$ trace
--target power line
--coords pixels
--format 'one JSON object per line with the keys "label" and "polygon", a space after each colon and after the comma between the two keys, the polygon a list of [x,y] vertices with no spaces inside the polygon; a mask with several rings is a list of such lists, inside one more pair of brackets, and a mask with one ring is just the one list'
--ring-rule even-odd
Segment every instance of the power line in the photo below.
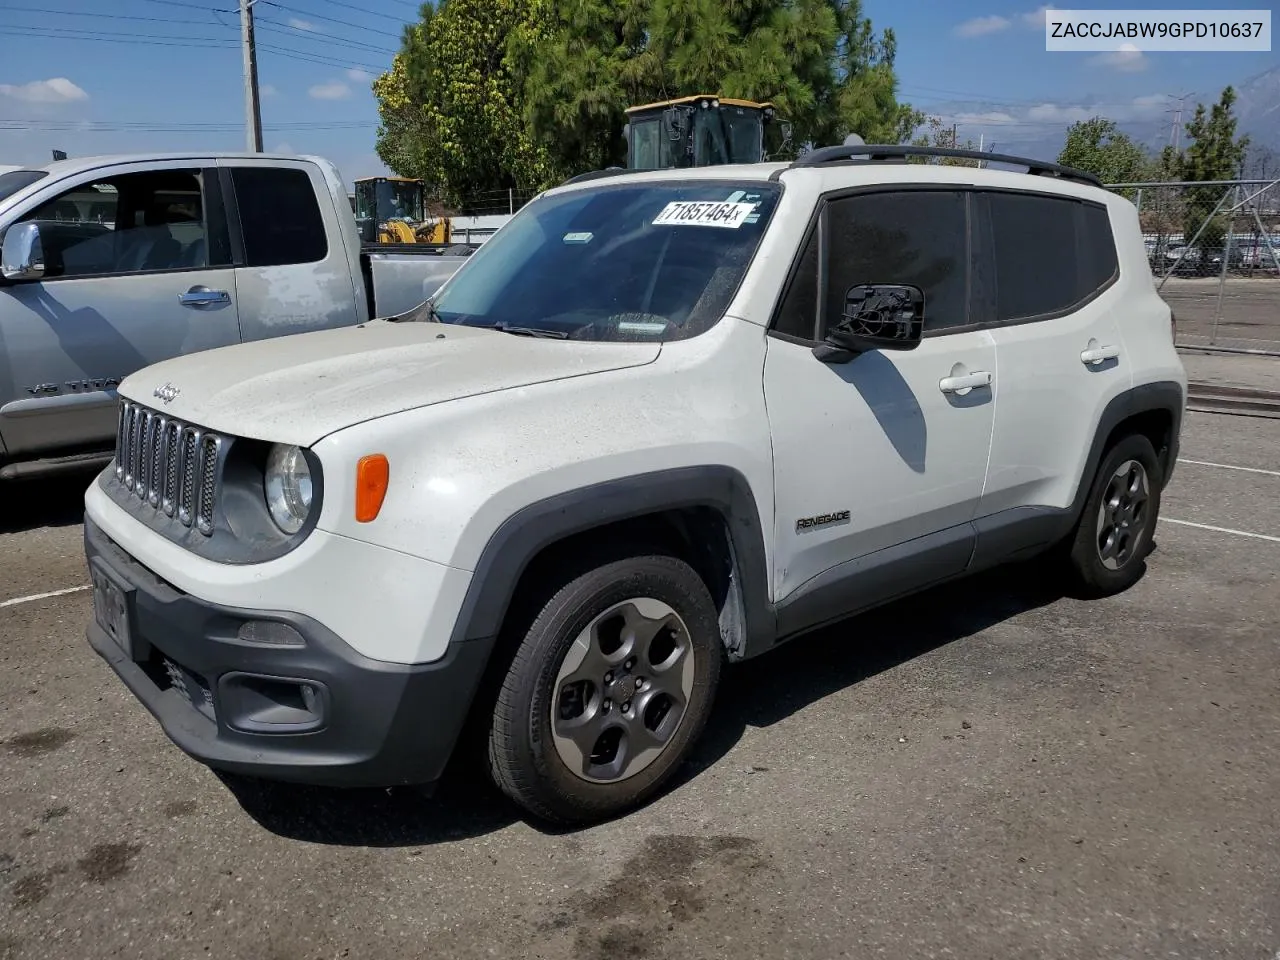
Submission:
{"label": "power line", "polygon": [[337,24],[341,26],[347,27],[389,37],[399,41],[402,34],[394,34],[388,31],[381,30],[355,23],[351,21],[338,19],[303,10],[272,0],[260,0],[258,1],[275,8],[297,14],[301,17],[309,17]]}
{"label": "power line", "polygon": [[5,11],[24,12],[81,17],[88,17],[109,19],[206,26],[216,26],[221,25],[209,20],[196,20],[177,18],[165,18],[96,13],[75,11],[47,10],[35,7],[11,6],[0,8]]}
{"label": "power line", "polygon": [[[338,0],[323,0],[326,2],[338,7],[343,7],[370,16],[374,16],[399,22],[404,22],[404,18],[365,9],[355,5]],[[416,18],[420,10],[420,4],[408,2],[410,0],[395,0],[414,9]]]}
{"label": "power line", "polygon": [[[237,122],[219,122],[191,123],[152,121],[90,121],[38,120],[0,120],[0,130],[74,131],[79,132],[142,132],[201,133],[241,131],[244,125]],[[265,129],[283,132],[310,131],[338,129],[364,129],[377,126],[377,121],[342,121],[288,122],[264,125]]]}
{"label": "power line", "polygon": [[284,33],[292,37],[330,44],[335,44],[388,55],[394,55],[395,51],[386,48],[334,36],[309,30],[279,21],[259,17],[256,22],[260,25],[270,24],[272,27],[261,26],[260,28],[275,33]]}
{"label": "power line", "polygon": [[[73,30],[66,28],[16,26],[7,24],[0,27],[0,34],[67,41],[84,41],[221,50],[238,48],[241,41],[212,37],[183,37],[161,34],[144,34],[104,31]],[[336,68],[355,68],[380,72],[386,70],[386,65],[326,57],[313,51],[280,46],[260,44],[257,49],[269,51],[280,57]]]}

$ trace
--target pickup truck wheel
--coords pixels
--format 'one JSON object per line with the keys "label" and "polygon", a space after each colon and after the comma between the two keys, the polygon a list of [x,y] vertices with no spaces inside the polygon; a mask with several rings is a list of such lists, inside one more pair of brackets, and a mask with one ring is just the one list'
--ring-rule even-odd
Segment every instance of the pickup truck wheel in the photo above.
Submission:
{"label": "pickup truck wheel", "polygon": [[567,824],[586,823],[616,815],[651,798],[684,759],[705,725],[718,683],[722,653],[716,610],[706,587],[691,566],[671,556],[636,556],[605,564],[571,580],[546,601],[522,640],[498,696],[489,738],[490,771],[497,786],[520,805],[543,819]]}
{"label": "pickup truck wheel", "polygon": [[1099,598],[1127,590],[1143,575],[1146,557],[1150,551],[1158,515],[1162,482],[1159,462],[1151,442],[1142,435],[1130,435],[1117,442],[1102,460],[1071,543],[1067,559],[1071,585],[1080,597]]}

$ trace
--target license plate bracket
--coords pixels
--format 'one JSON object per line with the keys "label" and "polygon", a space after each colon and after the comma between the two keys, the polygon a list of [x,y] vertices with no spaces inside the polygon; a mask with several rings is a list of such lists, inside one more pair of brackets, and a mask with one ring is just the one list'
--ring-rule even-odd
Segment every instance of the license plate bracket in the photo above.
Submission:
{"label": "license plate bracket", "polygon": [[132,613],[133,589],[120,582],[99,562],[90,563],[94,615],[97,623],[131,660],[136,660],[138,653],[133,636],[133,618]]}

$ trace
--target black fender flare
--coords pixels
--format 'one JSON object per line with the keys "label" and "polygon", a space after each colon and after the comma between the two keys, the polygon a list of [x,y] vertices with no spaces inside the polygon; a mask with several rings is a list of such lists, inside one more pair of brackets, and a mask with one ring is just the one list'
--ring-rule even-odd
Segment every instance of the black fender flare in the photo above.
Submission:
{"label": "black fender flare", "polygon": [[1168,449],[1156,453],[1161,457],[1162,483],[1166,487],[1173,472],[1177,458],[1186,394],[1184,387],[1176,381],[1158,381],[1136,385],[1113,398],[1107,405],[1100,416],[1085,464],[1069,512],[1073,524],[1080,516],[1100,462],[1105,452],[1108,440],[1119,425],[1134,416],[1155,412],[1166,412],[1172,417]]}
{"label": "black fender flare", "polygon": [[769,599],[767,557],[761,517],[748,481],[738,469],[722,465],[701,465],[662,470],[611,480],[567,491],[528,505],[506,519],[490,537],[476,565],[454,627],[450,642],[494,642],[516,590],[530,562],[544,549],[561,540],[612,523],[673,510],[705,506],[719,513],[726,524],[739,590],[744,641],[748,649],[772,643],[777,622]]}

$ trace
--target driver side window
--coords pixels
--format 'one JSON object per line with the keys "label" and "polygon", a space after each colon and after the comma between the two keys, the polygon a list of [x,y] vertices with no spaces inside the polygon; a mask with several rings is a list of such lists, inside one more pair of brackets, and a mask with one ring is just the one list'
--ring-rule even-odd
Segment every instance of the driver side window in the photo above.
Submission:
{"label": "driver side window", "polygon": [[224,241],[211,244],[202,170],[149,171],[116,176],[76,186],[48,201],[21,219],[39,224],[46,279],[123,275],[160,271],[193,270],[230,263],[229,245]]}
{"label": "driver side window", "polygon": [[946,190],[913,190],[866,193],[830,201],[826,215],[827,260],[824,323],[828,329],[840,320],[848,288],[862,284],[910,284],[924,291],[925,334],[969,324],[967,286],[968,241],[966,199],[963,192]]}

